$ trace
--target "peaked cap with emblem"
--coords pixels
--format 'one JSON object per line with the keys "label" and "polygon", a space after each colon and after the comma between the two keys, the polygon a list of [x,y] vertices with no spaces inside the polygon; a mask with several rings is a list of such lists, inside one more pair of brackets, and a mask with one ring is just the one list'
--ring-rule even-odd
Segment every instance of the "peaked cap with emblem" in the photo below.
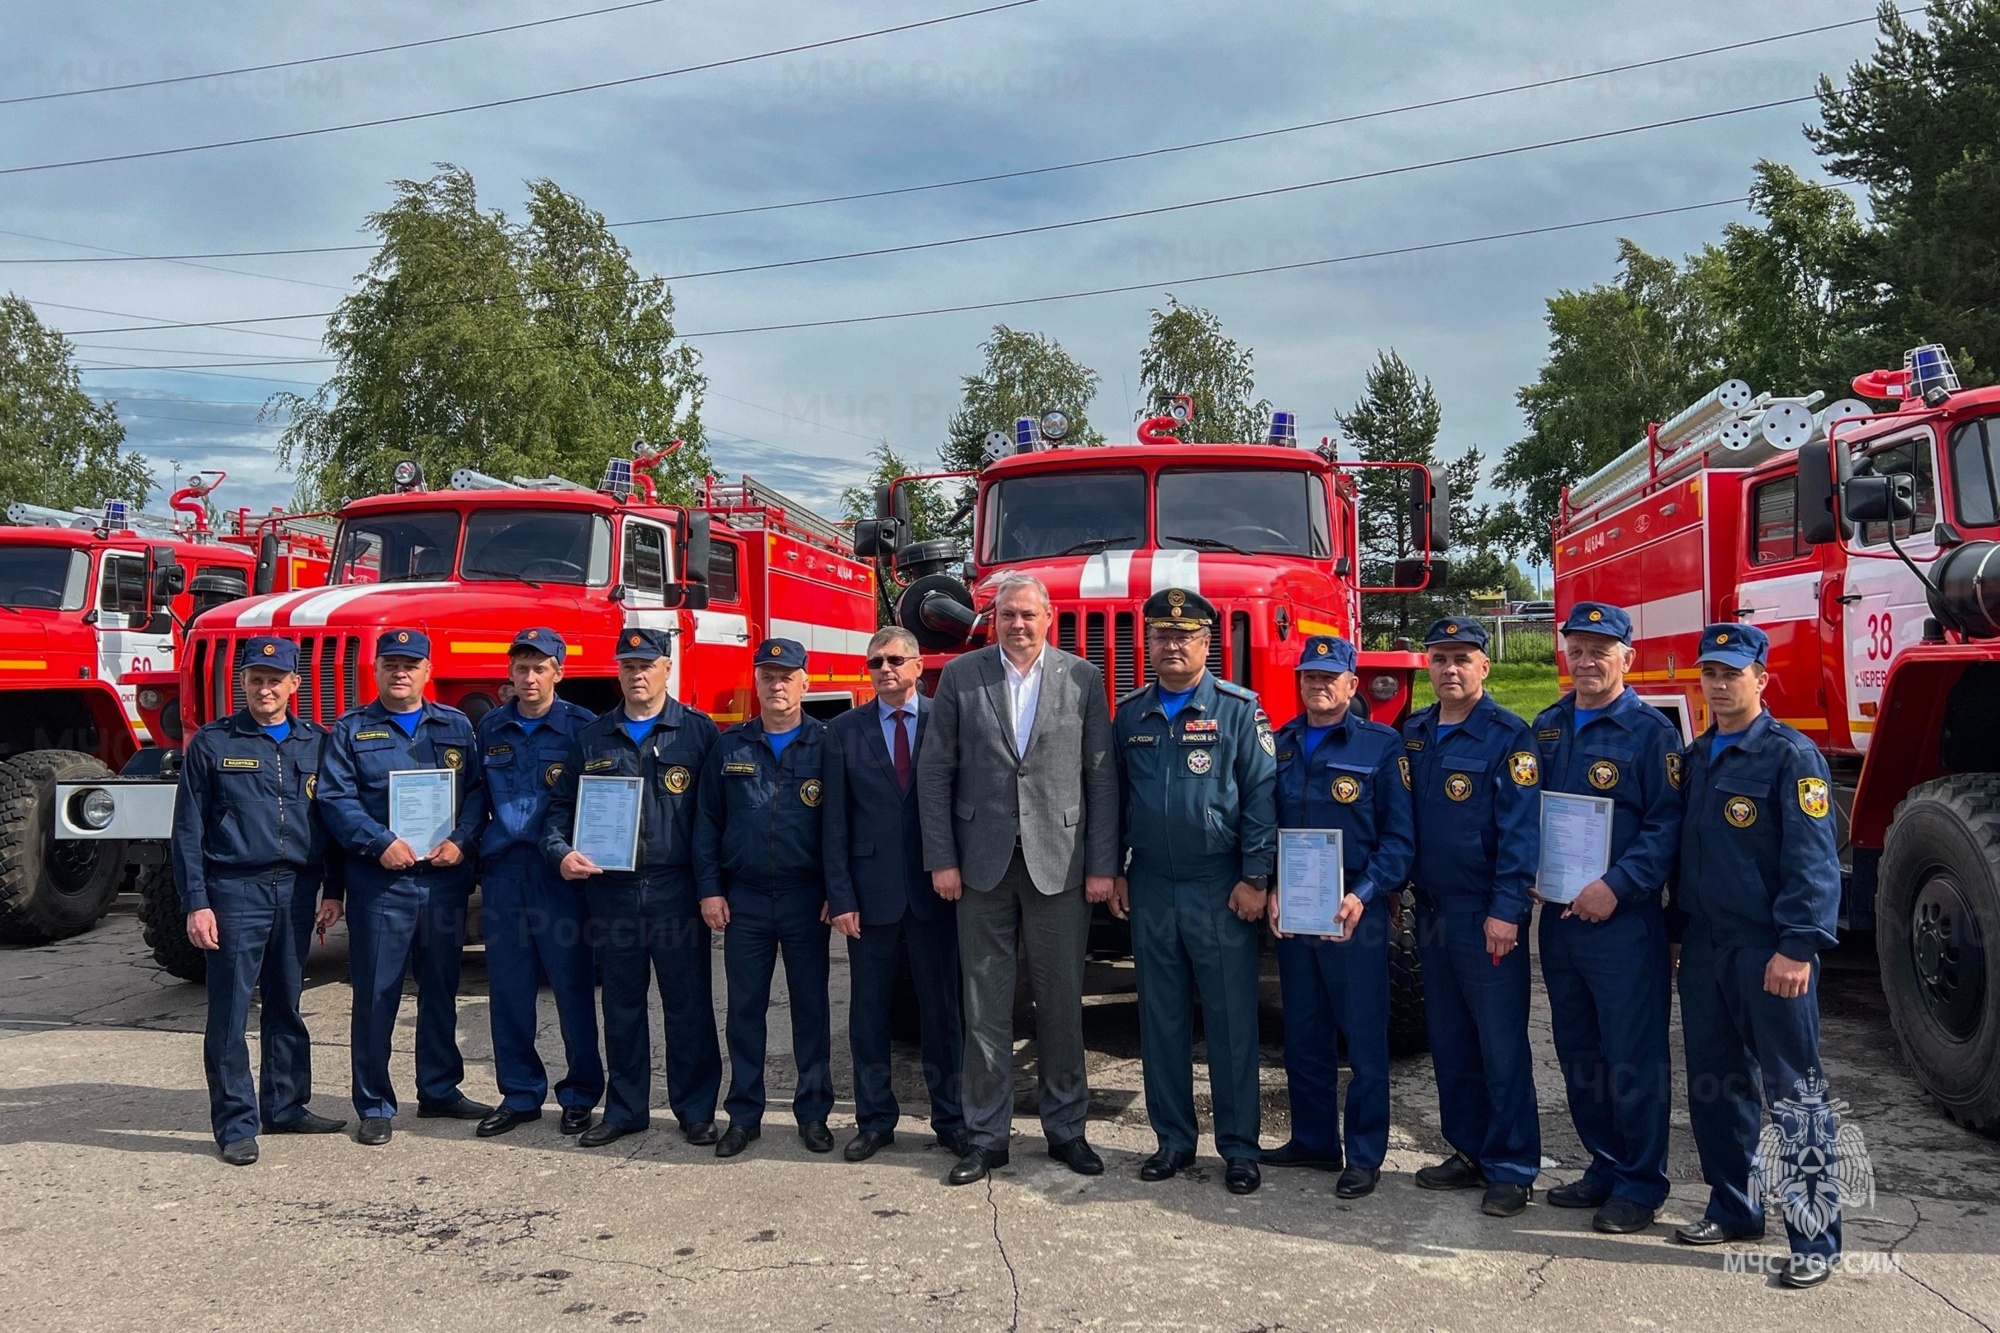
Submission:
{"label": "peaked cap with emblem", "polygon": [[555,630],[543,627],[523,629],[514,638],[509,649],[510,656],[516,650],[531,650],[553,658],[559,666],[563,663],[567,652],[567,644]]}
{"label": "peaked cap with emblem", "polygon": [[288,640],[269,636],[257,636],[249,639],[244,644],[241,668],[261,667],[289,673],[297,670],[296,646]]}
{"label": "peaked cap with emblem", "polygon": [[431,645],[428,636],[422,631],[405,628],[389,629],[378,637],[376,648],[376,657],[397,657],[418,660],[428,660],[431,655]]}
{"label": "peaked cap with emblem", "polygon": [[1142,606],[1142,616],[1147,627],[1190,631],[1211,628],[1218,619],[1216,608],[1198,593],[1177,587],[1172,587],[1154,593]]}
{"label": "peaked cap with emblem", "polygon": [[1738,668],[1765,663],[1770,640],[1764,632],[1752,625],[1730,622],[1710,624],[1702,633],[1700,653],[1696,664],[1711,661]]}
{"label": "peaked cap with emblem", "polygon": [[670,636],[663,630],[629,626],[621,631],[614,656],[615,660],[629,660],[651,662],[671,655],[672,642]]}
{"label": "peaked cap with emblem", "polygon": [[779,667],[802,671],[807,670],[807,653],[802,644],[795,640],[783,638],[771,638],[763,641],[758,648],[752,664],[758,667]]}
{"label": "peaked cap with emblem", "polygon": [[1355,646],[1345,638],[1329,635],[1314,635],[1304,641],[1296,670],[1335,673],[1353,672],[1357,667],[1358,655]]}
{"label": "peaked cap with emblem", "polygon": [[1627,645],[1631,644],[1632,624],[1629,614],[1623,609],[1612,604],[1586,601],[1575,604],[1561,627],[1562,632],[1566,634],[1581,632],[1599,634],[1614,638]]}
{"label": "peaked cap with emblem", "polygon": [[1488,644],[1488,634],[1484,627],[1475,620],[1468,618],[1443,618],[1433,623],[1424,637],[1424,644],[1428,646],[1444,643],[1456,643],[1469,645],[1483,650]]}

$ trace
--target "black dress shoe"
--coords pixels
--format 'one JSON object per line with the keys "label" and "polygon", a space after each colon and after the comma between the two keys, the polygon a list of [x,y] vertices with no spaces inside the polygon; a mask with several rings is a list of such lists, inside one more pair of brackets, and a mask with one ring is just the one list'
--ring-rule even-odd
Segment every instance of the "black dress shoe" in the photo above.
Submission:
{"label": "black dress shoe", "polygon": [[593,1116],[593,1108],[563,1108],[558,1130],[565,1135],[578,1135],[591,1127]]}
{"label": "black dress shoe", "polygon": [[224,1163],[234,1166],[246,1166],[256,1163],[259,1159],[259,1149],[257,1139],[253,1136],[232,1141],[220,1147],[220,1158]]}
{"label": "black dress shoe", "polygon": [[831,1151],[834,1145],[834,1139],[825,1121],[813,1121],[801,1124],[798,1128],[799,1136],[809,1151],[816,1153],[826,1153]]}
{"label": "black dress shoe", "polygon": [[337,1132],[344,1128],[346,1121],[318,1115],[308,1111],[297,1119],[283,1125],[267,1124],[263,1126],[264,1132],[276,1134],[327,1134]]}
{"label": "black dress shoe", "polygon": [[363,1117],[360,1122],[357,1134],[358,1143],[368,1146],[380,1146],[388,1143],[392,1136],[392,1123],[389,1117]]}
{"label": "black dress shoe", "polygon": [[1569,1184],[1556,1187],[1546,1192],[1545,1201],[1552,1206],[1569,1209],[1594,1209],[1602,1207],[1611,1196],[1608,1188],[1602,1188],[1584,1178]]}
{"label": "black dress shoe", "polygon": [[715,1144],[721,1136],[721,1132],[713,1118],[698,1122],[682,1122],[680,1128],[686,1142],[693,1146],[709,1146]]}
{"label": "black dress shoe", "polygon": [[991,1150],[971,1148],[949,1172],[946,1179],[947,1184],[955,1186],[970,1184],[986,1177],[990,1171],[1006,1166],[1010,1160],[1007,1149]]}
{"label": "black dress shoe", "polygon": [[1083,1137],[1079,1135],[1060,1144],[1050,1144],[1048,1151],[1050,1157],[1064,1163],[1075,1173],[1084,1176],[1097,1176],[1103,1174],[1104,1166],[1102,1159],[1090,1146]]}
{"label": "black dress shoe", "polygon": [[601,1147],[615,1142],[628,1135],[643,1132],[643,1130],[616,1125],[606,1120],[581,1133],[578,1139],[579,1146],[587,1148]]}
{"label": "black dress shoe", "polygon": [[1380,1175],[1379,1168],[1350,1166],[1343,1171],[1336,1184],[1335,1191],[1337,1197],[1344,1199],[1356,1199],[1370,1194],[1376,1189]]}
{"label": "black dress shoe", "polygon": [[1158,1182],[1168,1180],[1195,1163],[1195,1153],[1162,1147],[1142,1163],[1139,1173],[1139,1179],[1146,1182]]}
{"label": "black dress shoe", "polygon": [[743,1153],[750,1143],[761,1136],[760,1126],[751,1125],[731,1124],[720,1137],[714,1149],[717,1158],[729,1158]]}
{"label": "black dress shoe", "polygon": [[455,1102],[428,1104],[419,1103],[418,1118],[447,1118],[461,1120],[482,1120],[493,1112],[494,1108],[461,1095]]}
{"label": "black dress shoe", "polygon": [[507,1107],[503,1105],[483,1118],[476,1127],[476,1136],[482,1138],[493,1137],[507,1133],[521,1124],[539,1120],[542,1113],[540,1109],[522,1110]]}
{"label": "black dress shoe", "polygon": [[1754,1233],[1732,1233],[1711,1219],[1704,1217],[1696,1222],[1676,1228],[1673,1236],[1678,1242],[1693,1246],[1709,1246],[1739,1241],[1761,1240],[1765,1234],[1761,1231]]}
{"label": "black dress shoe", "polygon": [[1793,1289],[1807,1289],[1819,1286],[1828,1280],[1832,1271],[1831,1261],[1827,1257],[1816,1254],[1795,1254],[1791,1255],[1787,1265],[1778,1278],[1782,1286]]}
{"label": "black dress shoe", "polygon": [[1596,1231],[1608,1234],[1631,1234],[1643,1231],[1650,1227],[1655,1219],[1655,1210],[1646,1208],[1632,1200],[1613,1195],[1593,1215],[1592,1224]]}
{"label": "black dress shoe", "polygon": [[1277,1148],[1264,1150],[1260,1154],[1261,1164],[1279,1167],[1298,1167],[1332,1172],[1340,1170],[1344,1164],[1338,1152],[1330,1157],[1304,1148],[1294,1139]]}
{"label": "black dress shoe", "polygon": [[1527,1208],[1533,1197],[1533,1190],[1531,1186],[1505,1182],[1496,1182],[1488,1185],[1481,1202],[1481,1212],[1489,1216],[1503,1218],[1518,1216]]}
{"label": "black dress shoe", "polygon": [[969,1134],[962,1130],[940,1132],[936,1135],[938,1144],[956,1157],[962,1158],[972,1150]]}
{"label": "black dress shoe", "polygon": [[1419,1169],[1415,1174],[1415,1181],[1420,1187],[1433,1190],[1447,1190],[1483,1188],[1489,1184],[1479,1166],[1461,1154],[1455,1155],[1441,1163]]}
{"label": "black dress shoe", "polygon": [[865,1162],[881,1149],[894,1142],[894,1134],[890,1131],[861,1130],[847,1145],[843,1154],[848,1162]]}
{"label": "black dress shoe", "polygon": [[1237,1195],[1245,1195],[1256,1192],[1261,1183],[1261,1175],[1257,1160],[1247,1157],[1228,1160],[1225,1172],[1225,1184],[1229,1193]]}

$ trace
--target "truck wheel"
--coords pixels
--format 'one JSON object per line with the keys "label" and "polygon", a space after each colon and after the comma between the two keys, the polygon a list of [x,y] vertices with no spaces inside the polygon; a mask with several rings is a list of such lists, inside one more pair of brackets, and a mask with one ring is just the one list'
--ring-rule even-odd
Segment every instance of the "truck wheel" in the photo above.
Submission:
{"label": "truck wheel", "polygon": [[1923,1087],[1962,1125],[1986,1132],[2000,1130],[2000,969],[2000,774],[1967,774],[1927,782],[1914,788],[1897,810],[1887,836],[1880,865],[1876,920],[1878,959],[1890,1017],[1905,1056]]}
{"label": "truck wheel", "polygon": [[1391,1055],[1397,1057],[1419,1054],[1428,1048],[1428,1035],[1420,966],[1416,942],[1415,894],[1406,885],[1399,893],[1392,913],[1389,950],[1390,976],[1390,1005],[1389,1034]]}
{"label": "truck wheel", "polygon": [[85,932],[108,911],[124,880],[126,847],[122,840],[54,840],[56,783],[109,778],[112,771],[90,755],[63,750],[41,750],[22,753],[0,765],[0,940],[15,943],[44,943]]}
{"label": "truck wheel", "polygon": [[158,965],[169,974],[187,981],[199,983],[205,981],[205,953],[188,940],[183,912],[170,865],[162,863],[141,869],[138,886],[139,902],[138,913],[144,929],[144,939]]}

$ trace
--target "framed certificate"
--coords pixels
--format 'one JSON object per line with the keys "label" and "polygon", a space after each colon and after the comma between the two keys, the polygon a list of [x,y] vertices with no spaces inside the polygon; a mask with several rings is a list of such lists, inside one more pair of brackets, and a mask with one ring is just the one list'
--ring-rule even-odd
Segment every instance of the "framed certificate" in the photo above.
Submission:
{"label": "framed certificate", "polygon": [[1544,901],[1565,904],[1572,903],[1585,886],[1608,872],[1615,802],[1610,798],[1544,790],[1541,794],[1540,835],[1541,855],[1536,892]]}
{"label": "framed certificate", "polygon": [[642,802],[643,778],[637,777],[583,775],[579,780],[571,846],[603,871],[636,871]]}
{"label": "framed certificate", "polygon": [[389,774],[389,822],[392,833],[407,844],[421,860],[449,838],[455,825],[455,796],[456,774],[452,769],[395,770]]}
{"label": "framed certificate", "polygon": [[1343,938],[1337,917],[1344,895],[1344,846],[1342,830],[1279,829],[1276,886],[1278,906],[1277,930],[1284,934]]}

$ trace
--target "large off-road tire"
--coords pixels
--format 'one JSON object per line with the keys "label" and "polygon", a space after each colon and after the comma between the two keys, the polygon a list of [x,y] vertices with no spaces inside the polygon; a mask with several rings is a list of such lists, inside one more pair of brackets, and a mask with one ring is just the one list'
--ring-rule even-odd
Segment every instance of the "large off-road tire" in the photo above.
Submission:
{"label": "large off-road tire", "polygon": [[1416,915],[1414,891],[1406,885],[1399,891],[1392,914],[1389,947],[1390,997],[1389,1020],[1389,1041],[1391,1056],[1400,1057],[1423,1053],[1428,1048],[1428,1034],[1420,964],[1416,941]]}
{"label": "large off-road tire", "polygon": [[199,983],[205,981],[206,954],[187,938],[185,917],[169,864],[144,866],[139,875],[138,888],[139,902],[138,913],[144,929],[144,939],[159,966],[171,975],[187,981]]}
{"label": "large off-road tire", "polygon": [[56,783],[109,778],[112,772],[94,757],[71,750],[28,751],[0,764],[0,942],[43,943],[85,932],[108,911],[124,882],[126,844],[115,840],[54,840]]}
{"label": "large off-road tire", "polygon": [[1914,788],[1895,813],[1881,857],[1876,918],[1878,959],[1891,1022],[1918,1081],[1962,1125],[1988,1132],[2000,1131],[2000,774],[1964,774],[1931,781]]}

